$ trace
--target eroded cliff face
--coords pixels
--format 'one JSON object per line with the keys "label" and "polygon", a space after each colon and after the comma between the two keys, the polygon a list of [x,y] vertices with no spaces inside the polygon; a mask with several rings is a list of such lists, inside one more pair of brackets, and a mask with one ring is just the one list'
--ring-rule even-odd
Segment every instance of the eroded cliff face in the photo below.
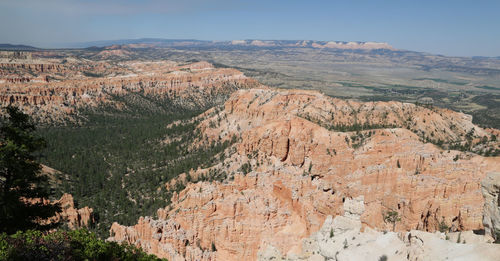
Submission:
{"label": "eroded cliff face", "polygon": [[[147,251],[172,260],[254,260],[261,251],[270,244],[281,253],[299,253],[303,250],[301,240],[319,230],[327,217],[345,214],[343,203],[351,198],[364,197],[363,212],[359,220],[363,227],[391,231],[392,225],[385,222],[383,216],[389,211],[396,211],[401,219],[395,226],[396,231],[422,230],[432,232],[438,230],[440,224],[446,224],[452,231],[483,230],[484,199],[481,190],[481,182],[488,173],[500,171],[499,157],[482,157],[475,154],[443,149],[425,141],[428,136],[446,142],[464,139],[479,139],[492,133],[473,125],[467,115],[443,109],[428,108],[397,102],[361,103],[330,98],[317,92],[301,91],[287,91],[262,88],[236,91],[222,108],[215,108],[200,116],[203,120],[198,127],[204,136],[196,146],[204,146],[214,141],[237,140],[224,154],[220,163],[198,173],[224,173],[229,177],[221,182],[200,182],[188,184],[184,190],[174,196],[169,207],[158,210],[158,220],[150,217],[141,218],[136,226],[126,227],[115,223],[111,228],[111,240],[128,242],[142,247]],[[363,130],[349,132],[345,130],[357,125],[364,126]],[[492,141],[487,145],[498,147],[498,142]]]}
{"label": "eroded cliff face", "polygon": [[17,106],[40,121],[60,121],[74,119],[79,109],[107,105],[122,109],[122,103],[114,97],[135,93],[160,99],[169,99],[173,104],[187,108],[207,108],[223,101],[229,94],[238,89],[258,86],[257,82],[244,76],[242,72],[227,68],[215,68],[208,62],[199,62],[183,65],[168,61],[156,62],[119,62],[79,60],[67,58],[63,60],[45,58],[32,60],[16,60],[0,64],[0,102],[2,106],[13,105]]}
{"label": "eroded cliff face", "polygon": [[73,196],[70,194],[65,193],[59,200],[54,203],[60,204],[62,212],[55,214],[57,215],[53,218],[57,221],[61,221],[67,224],[70,229],[88,228],[95,223],[93,209],[86,206],[79,209],[75,207],[74,203]]}
{"label": "eroded cliff face", "polygon": [[41,223],[46,224],[54,223],[59,223],[66,226],[70,229],[88,228],[95,223],[93,209],[86,206],[79,209],[75,207],[74,200],[72,194],[64,193],[59,200],[51,201],[47,199],[31,199],[27,201],[33,203],[38,203],[42,202],[47,205],[50,204],[57,204],[61,207],[61,211],[56,213],[54,216],[46,220],[42,220]]}
{"label": "eroded cliff face", "polygon": [[483,222],[485,227],[486,233],[490,234],[500,242],[500,173],[497,168],[497,172],[488,172],[486,178],[481,182],[483,195],[485,199],[484,213],[483,218]]}
{"label": "eroded cliff face", "polygon": [[455,260],[459,259],[470,260],[497,260],[500,253],[500,245],[491,243],[491,238],[476,235],[471,231],[450,233],[446,235],[440,232],[431,233],[422,231],[414,230],[406,232],[383,232],[370,229],[361,230],[360,216],[363,212],[363,196],[352,199],[346,199],[344,206],[344,215],[333,217],[328,216],[320,230],[309,237],[302,240],[302,250],[299,254],[289,253],[281,253],[271,244],[259,252],[258,259],[263,261],[280,260],[296,261],[301,260],[315,261],[336,260],[348,261],[367,260],[392,260]]}

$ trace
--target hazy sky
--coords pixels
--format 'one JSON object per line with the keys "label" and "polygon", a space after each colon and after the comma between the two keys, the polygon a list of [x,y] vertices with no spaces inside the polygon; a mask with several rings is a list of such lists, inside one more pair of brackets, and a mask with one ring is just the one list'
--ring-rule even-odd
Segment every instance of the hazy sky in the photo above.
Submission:
{"label": "hazy sky", "polygon": [[0,43],[28,44],[44,47],[49,47],[59,43],[152,37],[156,38],[218,40],[249,39],[293,39],[355,41],[374,41],[387,42],[397,48],[449,55],[470,56],[476,55],[491,56],[500,56],[500,0],[485,1],[481,0],[359,0],[328,1],[308,0],[299,1],[291,0],[255,0],[251,1],[237,0],[132,0],[0,0]]}

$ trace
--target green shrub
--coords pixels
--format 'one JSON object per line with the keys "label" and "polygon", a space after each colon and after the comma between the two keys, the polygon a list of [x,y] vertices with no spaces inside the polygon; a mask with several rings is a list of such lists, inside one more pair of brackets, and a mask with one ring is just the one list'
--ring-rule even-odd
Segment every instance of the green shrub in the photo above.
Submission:
{"label": "green shrub", "polygon": [[20,231],[10,236],[5,233],[0,234],[0,260],[21,260],[25,261],[34,260],[138,260],[162,260],[152,255],[148,255],[140,249],[130,245],[120,244],[113,242],[107,242],[100,239],[95,234],[83,229],[70,231],[61,230],[51,233],[45,233],[35,230]]}
{"label": "green shrub", "polygon": [[383,218],[385,222],[394,224],[393,225],[393,231],[395,231],[395,227],[397,222],[401,220],[401,219],[398,212],[396,211],[391,211],[393,210],[389,211],[388,211],[383,214]]}
{"label": "green shrub", "polygon": [[439,231],[443,233],[446,232],[447,232],[451,229],[450,228],[446,223],[444,220],[444,216],[443,219],[439,224]]}
{"label": "green shrub", "polygon": [[500,232],[499,230],[495,230],[494,233],[495,240],[494,243],[499,244],[500,244]]}
{"label": "green shrub", "polygon": [[247,162],[248,163],[244,163],[240,168],[240,171],[245,175],[251,172],[252,171],[251,164]]}

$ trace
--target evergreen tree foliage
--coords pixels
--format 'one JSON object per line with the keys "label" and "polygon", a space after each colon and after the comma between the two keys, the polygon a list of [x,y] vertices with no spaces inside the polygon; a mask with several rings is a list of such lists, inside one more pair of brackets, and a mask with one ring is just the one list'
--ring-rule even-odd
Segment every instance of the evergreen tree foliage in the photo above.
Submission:
{"label": "evergreen tree foliage", "polygon": [[9,236],[4,233],[0,235],[0,260],[44,261],[75,260],[112,260],[116,261],[120,260],[133,261],[137,260],[144,261],[155,261],[164,260],[148,254],[132,245],[120,244],[113,242],[107,242],[98,238],[95,234],[81,228],[80,230],[70,231],[59,230],[52,233],[43,233],[37,230],[20,231],[15,234]]}
{"label": "evergreen tree foliage", "polygon": [[392,223],[393,225],[393,231],[395,231],[395,229],[396,223],[400,221],[401,219],[398,212],[396,211],[391,210],[384,213],[383,218],[385,222]]}
{"label": "evergreen tree foliage", "polygon": [[36,160],[36,152],[44,148],[45,144],[43,139],[35,135],[35,126],[32,122],[29,116],[25,114],[15,107],[5,107],[7,117],[1,120],[0,131],[0,232],[14,233],[18,230],[33,229],[47,229],[57,225],[53,223],[48,225],[43,225],[38,221],[51,217],[59,210],[58,206],[41,202],[34,203],[29,201],[29,199],[39,199],[48,198],[50,194],[47,177],[41,173],[41,166]]}
{"label": "evergreen tree foliage", "polygon": [[[83,108],[77,114],[86,121],[57,125],[47,125],[39,128],[38,133],[47,140],[47,147],[43,152],[42,163],[64,173],[56,189],[57,196],[67,193],[72,194],[78,205],[92,207],[97,221],[91,230],[103,238],[109,237],[109,229],[114,221],[127,226],[135,224],[140,216],[152,216],[158,209],[169,206],[173,193],[184,189],[186,184],[180,182],[168,189],[165,184],[183,173],[188,173],[192,170],[209,167],[220,161],[224,150],[234,141],[205,143],[202,147],[191,148],[192,144],[204,138],[196,127],[200,122],[195,118],[208,108],[187,109],[176,105],[167,99],[157,100],[153,97],[143,96],[137,101],[138,95],[115,97],[126,106],[119,109],[111,107]],[[228,175],[221,171],[217,172],[213,171],[206,176],[206,180],[223,180]]]}

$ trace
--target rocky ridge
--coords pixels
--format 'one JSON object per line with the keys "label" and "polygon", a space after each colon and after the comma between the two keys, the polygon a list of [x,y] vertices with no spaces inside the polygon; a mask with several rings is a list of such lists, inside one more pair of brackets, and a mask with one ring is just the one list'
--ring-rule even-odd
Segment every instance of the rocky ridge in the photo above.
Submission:
{"label": "rocky ridge", "polygon": [[[386,222],[384,215],[390,211],[395,211],[401,220],[395,224],[395,231],[420,230],[434,232],[445,226],[448,231],[480,231],[484,229],[483,216],[491,199],[482,196],[481,182],[486,176],[500,171],[499,157],[483,157],[475,154],[443,149],[425,141],[431,137],[446,142],[462,139],[480,139],[492,133],[472,124],[469,116],[444,109],[430,108],[397,102],[362,103],[330,98],[317,92],[303,91],[288,91],[262,88],[236,91],[223,107],[210,110],[201,116],[203,120],[198,127],[204,136],[196,146],[205,146],[211,142],[236,139],[236,143],[225,152],[222,162],[206,170],[198,170],[213,175],[223,172],[227,178],[220,182],[199,182],[190,184],[178,194],[174,194],[170,207],[158,210],[158,220],[149,217],[141,218],[137,225],[128,227],[113,223],[110,240],[125,241],[142,247],[147,251],[172,260],[253,260],[270,245],[281,253],[299,254],[304,250],[301,241],[321,229],[327,218],[344,215],[344,203],[351,198],[365,197],[364,210],[360,217],[361,229],[391,230],[393,225]],[[491,141],[490,146],[498,146],[497,141]]]}
{"label": "rocky ridge", "polygon": [[123,105],[113,97],[135,93],[160,99],[168,99],[180,106],[190,108],[206,108],[221,101],[236,89],[259,86],[257,82],[245,76],[237,70],[225,68],[216,68],[208,62],[198,62],[185,65],[167,61],[159,62],[124,62],[116,64],[105,61],[74,60],[67,58],[62,62],[57,59],[45,58],[41,60],[17,60],[5,63],[0,63],[0,102],[1,106],[12,105],[17,106],[40,121],[60,121],[73,119],[80,109],[108,105],[123,109]]}
{"label": "rocky ridge", "polygon": [[305,47],[320,48],[357,50],[375,50],[379,49],[396,50],[387,43],[375,42],[354,42],[332,41],[314,41],[310,40],[294,41],[287,41],[265,40],[234,40],[229,43],[232,45],[248,46],[265,47]]}
{"label": "rocky ridge", "polygon": [[[397,233],[393,232],[381,232],[367,228],[361,231],[362,224],[359,217],[363,212],[363,196],[352,199],[346,199],[344,206],[344,216],[328,216],[320,230],[302,241],[302,253],[296,254],[284,255],[270,244],[259,253],[258,260],[266,261],[275,260],[309,260],[313,261],[336,260],[383,260],[409,260],[496,260],[500,253],[500,245],[487,243],[483,237],[475,235],[470,231],[455,233],[448,235],[439,232],[433,233],[415,230]],[[457,239],[464,240],[458,243]]]}

